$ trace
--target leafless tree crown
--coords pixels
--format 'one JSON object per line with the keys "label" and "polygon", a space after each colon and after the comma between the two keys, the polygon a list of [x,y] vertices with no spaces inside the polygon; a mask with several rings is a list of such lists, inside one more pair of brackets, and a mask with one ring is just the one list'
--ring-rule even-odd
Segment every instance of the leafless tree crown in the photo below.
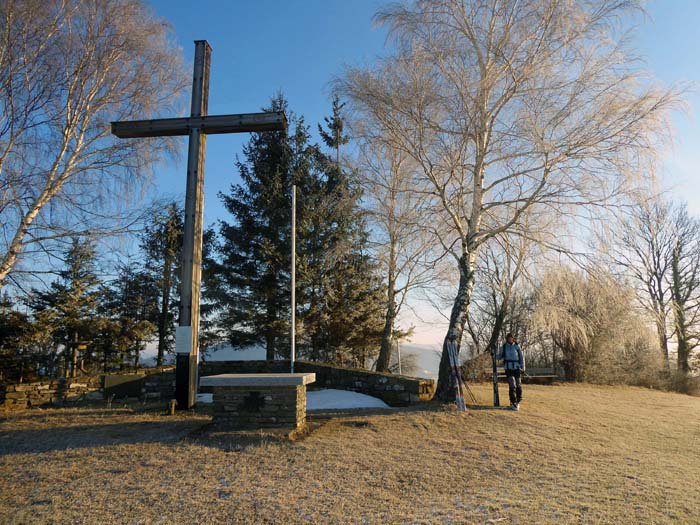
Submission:
{"label": "leafless tree crown", "polygon": [[[475,262],[481,245],[503,233],[533,235],[526,225],[542,223],[536,217],[566,216],[575,206],[605,206],[628,189],[630,181],[647,171],[656,147],[667,129],[665,113],[677,103],[678,92],[653,86],[626,46],[621,19],[640,4],[632,0],[563,1],[553,0],[418,0],[391,6],[377,13],[377,21],[387,26],[394,46],[391,55],[373,68],[349,68],[336,85],[358,113],[381,124],[385,139],[414,160],[418,167],[414,188],[431,199],[433,234],[456,259],[460,276],[446,339],[461,339],[475,277]],[[440,376],[448,381],[447,359]]]}
{"label": "leafless tree crown", "polygon": [[105,0],[10,0],[0,4],[0,233],[0,283],[4,283],[10,271],[17,268],[22,256],[45,252],[53,241],[77,234],[102,233],[118,227],[113,219],[123,213],[132,194],[138,195],[140,178],[146,168],[162,150],[162,143],[151,141],[120,141],[110,135],[110,121],[140,118],[170,110],[185,84],[179,49],[169,38],[169,28],[138,0],[109,1]]}

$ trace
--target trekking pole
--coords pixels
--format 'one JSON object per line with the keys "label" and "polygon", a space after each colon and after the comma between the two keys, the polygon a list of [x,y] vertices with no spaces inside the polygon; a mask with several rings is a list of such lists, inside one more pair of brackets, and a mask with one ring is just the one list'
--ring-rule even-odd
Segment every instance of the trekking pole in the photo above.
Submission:
{"label": "trekking pole", "polygon": [[493,386],[494,406],[499,408],[500,404],[498,386],[498,377],[496,353],[496,346],[494,345],[491,350],[492,357],[493,377]]}
{"label": "trekking pole", "polygon": [[471,401],[475,404],[473,405],[477,405],[479,404],[477,399],[471,389],[469,385],[466,381],[464,381],[464,385],[466,388],[469,394]]}

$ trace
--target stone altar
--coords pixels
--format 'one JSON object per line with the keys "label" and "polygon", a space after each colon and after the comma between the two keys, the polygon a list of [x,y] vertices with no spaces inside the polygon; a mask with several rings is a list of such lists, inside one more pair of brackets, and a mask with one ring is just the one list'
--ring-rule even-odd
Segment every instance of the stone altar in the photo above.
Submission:
{"label": "stone altar", "polygon": [[222,374],[200,378],[200,386],[211,387],[213,392],[214,420],[238,429],[249,429],[269,427],[282,427],[296,429],[304,425],[306,420],[306,385],[315,381],[315,373],[298,373],[290,374],[263,373],[259,374]]}

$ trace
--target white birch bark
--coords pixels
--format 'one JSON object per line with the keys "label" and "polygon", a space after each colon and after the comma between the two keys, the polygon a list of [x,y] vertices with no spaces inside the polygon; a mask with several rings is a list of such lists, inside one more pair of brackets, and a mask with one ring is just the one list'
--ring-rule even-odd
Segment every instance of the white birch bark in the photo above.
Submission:
{"label": "white birch bark", "polygon": [[97,0],[11,0],[0,5],[0,287],[6,284],[11,272],[32,272],[42,265],[60,240],[82,235],[109,234],[119,229],[132,198],[139,196],[139,188],[150,164],[163,151],[164,141],[123,141],[111,136],[110,120],[145,118],[170,109],[185,85],[179,49],[173,47],[167,25],[153,17],[139,0],[112,2]]}

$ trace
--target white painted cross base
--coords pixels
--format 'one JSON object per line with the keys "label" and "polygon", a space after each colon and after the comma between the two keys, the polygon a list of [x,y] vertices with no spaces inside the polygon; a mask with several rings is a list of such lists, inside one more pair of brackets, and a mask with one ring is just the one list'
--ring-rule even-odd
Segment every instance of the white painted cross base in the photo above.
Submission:
{"label": "white painted cross base", "polygon": [[214,420],[234,429],[284,428],[298,429],[306,423],[306,385],[315,381],[315,373],[297,373],[295,374],[224,374],[200,378],[200,386],[213,388]]}

